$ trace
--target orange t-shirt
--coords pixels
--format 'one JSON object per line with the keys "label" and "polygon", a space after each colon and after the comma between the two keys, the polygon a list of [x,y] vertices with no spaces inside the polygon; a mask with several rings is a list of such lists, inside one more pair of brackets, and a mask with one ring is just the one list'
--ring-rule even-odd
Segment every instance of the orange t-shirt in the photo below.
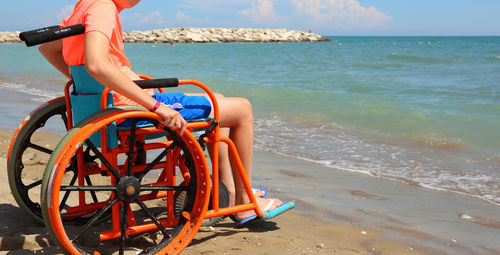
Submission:
{"label": "orange t-shirt", "polygon": [[[120,10],[112,0],[79,0],[75,6],[72,12],[67,18],[63,20],[60,26],[68,26],[78,24],[83,24],[85,28],[85,33],[92,31],[98,31],[105,35],[110,40],[109,56],[109,60],[123,72],[128,77],[132,80],[139,80],[140,78],[136,73],[131,70],[130,61],[125,57],[122,31],[119,16]],[[85,65],[85,35],[77,35],[79,36],[68,37],[63,39],[63,55],[65,60],[68,65]],[[137,105],[137,103],[113,91],[113,100],[115,105]],[[152,94],[152,89],[146,92]]]}

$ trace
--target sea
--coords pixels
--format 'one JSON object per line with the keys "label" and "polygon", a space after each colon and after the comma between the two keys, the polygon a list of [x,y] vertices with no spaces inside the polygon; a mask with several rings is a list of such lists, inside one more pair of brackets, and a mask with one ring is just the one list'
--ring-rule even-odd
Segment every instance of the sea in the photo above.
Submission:
{"label": "sea", "polygon": [[[494,205],[500,205],[500,37],[458,37],[452,36],[414,37],[330,36],[331,42],[175,44],[126,44],[125,49],[135,71],[159,78],[170,77],[196,79],[205,83],[214,91],[229,97],[246,97],[254,104],[255,148],[309,161],[313,161],[336,170],[353,172],[378,178],[384,178],[424,188],[458,193],[486,201]],[[21,121],[36,107],[51,99],[62,95],[66,79],[46,62],[35,47],[29,48],[22,44],[0,44],[0,129],[16,129]],[[200,90],[189,88],[182,91],[195,92]]]}

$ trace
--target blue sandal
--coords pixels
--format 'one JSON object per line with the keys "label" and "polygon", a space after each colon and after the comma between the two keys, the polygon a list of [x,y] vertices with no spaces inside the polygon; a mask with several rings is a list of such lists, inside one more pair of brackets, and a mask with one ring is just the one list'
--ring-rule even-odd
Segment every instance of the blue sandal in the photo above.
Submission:
{"label": "blue sandal", "polygon": [[255,220],[268,220],[273,218],[295,207],[295,206],[294,202],[285,202],[280,206],[274,209],[270,210],[269,209],[273,204],[275,199],[271,199],[269,203],[263,212],[263,217],[259,219],[257,215],[253,215],[238,221],[234,216],[230,217],[235,221],[237,225],[242,225],[248,222]]}

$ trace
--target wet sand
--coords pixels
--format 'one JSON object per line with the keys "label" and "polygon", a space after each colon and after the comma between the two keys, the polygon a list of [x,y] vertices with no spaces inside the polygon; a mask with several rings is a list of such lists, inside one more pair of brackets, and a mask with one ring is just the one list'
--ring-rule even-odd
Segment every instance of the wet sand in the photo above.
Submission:
{"label": "wet sand", "polygon": [[275,154],[258,151],[254,154],[255,184],[269,188],[271,192],[281,198],[295,199],[297,206],[294,212],[331,222],[344,223],[381,231],[385,239],[401,241],[424,250],[431,254],[500,254],[500,227],[500,207],[493,205],[481,200],[454,193],[431,190],[405,183],[328,168],[316,163]]}
{"label": "wet sand", "polygon": [[[497,242],[500,235],[498,217],[500,210],[496,207],[477,200],[450,193],[425,190],[421,188],[385,180],[338,171],[310,162],[261,151],[256,151],[254,158],[254,184],[267,188],[271,197],[278,197],[284,200],[294,200],[297,205],[295,209],[268,221],[255,222],[244,227],[238,227],[228,218],[215,227],[202,227],[196,237],[183,254],[452,254],[499,254],[500,247]],[[30,218],[18,207],[10,193],[6,171],[6,155],[13,131],[0,131],[0,214],[0,254],[59,254],[58,248],[53,247],[44,227]]]}

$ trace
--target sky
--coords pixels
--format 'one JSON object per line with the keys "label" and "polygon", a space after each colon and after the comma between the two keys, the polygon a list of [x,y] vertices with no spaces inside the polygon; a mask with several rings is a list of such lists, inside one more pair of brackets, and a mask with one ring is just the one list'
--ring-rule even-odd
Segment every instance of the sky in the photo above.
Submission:
{"label": "sky", "polygon": [[[387,35],[433,36],[458,35],[500,35],[500,0],[180,0],[176,1],[160,0],[142,0],[137,6],[121,13],[123,31],[140,30],[147,30],[170,27],[216,27],[286,28],[306,31],[310,29],[314,32],[323,35]],[[0,12],[0,31],[23,31],[58,24],[71,10],[77,0],[2,0]]]}

